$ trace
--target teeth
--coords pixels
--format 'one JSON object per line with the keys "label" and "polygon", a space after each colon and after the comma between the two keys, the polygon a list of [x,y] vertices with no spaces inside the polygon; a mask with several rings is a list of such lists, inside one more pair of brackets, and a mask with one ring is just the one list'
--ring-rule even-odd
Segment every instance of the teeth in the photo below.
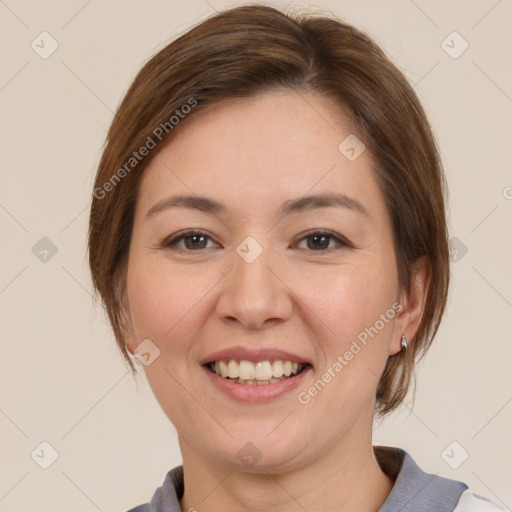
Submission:
{"label": "teeth", "polygon": [[230,360],[228,364],[228,374],[229,378],[239,378],[239,369],[238,365],[236,361]]}
{"label": "teeth", "polygon": [[210,365],[210,369],[220,376],[226,378],[232,379],[239,383],[251,385],[259,385],[277,382],[300,372],[303,368],[302,364],[295,362],[278,360],[271,362],[267,360],[255,363],[245,360],[238,361],[234,360],[224,360],[220,361],[216,361]]}
{"label": "teeth", "polygon": [[256,375],[255,367],[253,363],[249,361],[242,360],[241,362],[240,360],[238,372],[239,374],[239,378],[243,380],[250,380],[255,379],[255,373]]}
{"label": "teeth", "polygon": [[255,370],[255,379],[261,381],[268,380],[273,377],[272,367],[269,361],[265,361],[256,363]]}
{"label": "teeth", "polygon": [[273,362],[272,367],[272,371],[273,377],[278,378],[282,377],[284,374],[283,366],[283,362],[279,360]]}
{"label": "teeth", "polygon": [[225,361],[220,361],[220,368],[221,376],[224,377],[228,377],[228,366]]}

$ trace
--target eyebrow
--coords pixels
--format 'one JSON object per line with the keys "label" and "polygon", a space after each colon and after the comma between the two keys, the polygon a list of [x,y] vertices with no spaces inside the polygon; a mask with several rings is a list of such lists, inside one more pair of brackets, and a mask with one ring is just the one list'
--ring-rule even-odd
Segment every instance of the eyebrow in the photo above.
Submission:
{"label": "eyebrow", "polygon": [[[316,209],[330,207],[340,207],[348,209],[366,217],[370,218],[369,213],[362,203],[355,199],[349,197],[344,194],[332,193],[320,193],[286,201],[281,205],[278,211],[279,215],[283,216],[300,213]],[[203,196],[191,195],[178,195],[163,199],[154,204],[148,211],[145,216],[146,219],[151,217],[160,212],[175,207],[192,209],[211,214],[219,215],[227,212],[228,208],[222,203],[214,199]]]}

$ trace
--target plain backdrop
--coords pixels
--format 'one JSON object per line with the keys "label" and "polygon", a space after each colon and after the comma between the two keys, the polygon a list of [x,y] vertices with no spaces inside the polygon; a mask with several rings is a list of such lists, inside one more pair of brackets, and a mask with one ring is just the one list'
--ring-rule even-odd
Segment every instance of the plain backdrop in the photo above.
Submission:
{"label": "plain backdrop", "polygon": [[[0,202],[2,245],[0,292],[2,337],[0,415],[2,465],[0,471],[0,511],[122,511],[147,501],[170,469],[181,463],[175,431],[157,404],[143,375],[134,382],[119,354],[101,307],[93,302],[86,256],[86,236],[92,184],[106,132],[119,101],[143,63],[172,39],[217,10],[243,3],[218,0],[162,1],[39,1],[1,0],[0,9],[2,42],[0,75],[2,184]],[[294,11],[311,9],[340,16],[372,36],[412,82],[431,120],[442,153],[450,189],[450,227],[453,245],[453,282],[446,316],[431,352],[419,369],[416,397],[384,422],[375,425],[375,443],[405,447],[425,471],[466,482],[473,490],[512,508],[512,452],[511,319],[512,307],[511,172],[512,108],[511,37],[512,3],[508,0],[453,1],[399,0],[386,1],[334,0],[315,3],[272,2],[268,4]]]}

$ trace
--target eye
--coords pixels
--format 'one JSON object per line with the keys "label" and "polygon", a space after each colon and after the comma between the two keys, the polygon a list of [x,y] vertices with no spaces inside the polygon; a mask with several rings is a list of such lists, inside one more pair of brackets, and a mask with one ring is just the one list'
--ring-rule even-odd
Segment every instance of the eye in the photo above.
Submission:
{"label": "eye", "polygon": [[[338,248],[352,248],[353,246],[348,241],[328,230],[309,230],[303,237],[300,242],[306,241],[306,248],[314,251],[315,252],[320,252]],[[334,242],[335,246],[333,247],[329,247],[331,242]]]}
{"label": "eye", "polygon": [[[306,242],[306,248],[315,252],[320,252],[343,248],[353,248],[353,245],[342,237],[327,230],[311,230],[304,234],[297,245],[298,248],[304,249],[304,247],[300,247],[300,243]],[[203,232],[198,230],[189,230],[177,234],[171,237],[162,243],[163,248],[172,250],[191,251],[199,251],[204,249],[208,249],[208,241],[211,241],[218,248],[218,244],[213,241],[210,236]],[[334,243],[334,247],[330,244]]]}
{"label": "eye", "polygon": [[[173,249],[194,251],[207,248],[207,241],[212,239],[208,235],[200,231],[194,230],[189,230],[175,235],[163,242],[162,246],[167,249]],[[184,247],[178,244],[183,241],[184,243]]]}

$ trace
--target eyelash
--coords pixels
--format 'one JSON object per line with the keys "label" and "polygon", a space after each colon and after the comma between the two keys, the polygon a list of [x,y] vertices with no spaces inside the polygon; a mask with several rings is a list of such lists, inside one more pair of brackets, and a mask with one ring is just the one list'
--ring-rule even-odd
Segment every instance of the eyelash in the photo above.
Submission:
{"label": "eyelash", "polygon": [[[335,241],[338,245],[338,247],[318,250],[319,251],[312,250],[309,252],[324,253],[329,252],[336,249],[351,248],[355,247],[347,240],[328,230],[317,229],[313,229],[304,233],[299,241],[300,242],[309,238],[313,238],[315,236],[325,236]],[[180,241],[193,236],[203,236],[210,240],[212,240],[210,236],[206,233],[198,230],[189,230],[173,236],[165,241],[161,244],[162,248],[171,250],[175,250],[185,252],[200,252],[202,249],[194,250],[184,249],[176,246]]]}

